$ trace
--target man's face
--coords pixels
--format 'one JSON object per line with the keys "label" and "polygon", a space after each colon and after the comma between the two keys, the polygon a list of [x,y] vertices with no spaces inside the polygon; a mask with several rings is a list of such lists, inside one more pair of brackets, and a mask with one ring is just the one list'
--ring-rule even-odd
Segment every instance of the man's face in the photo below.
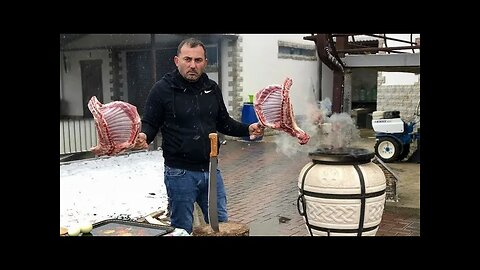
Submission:
{"label": "man's face", "polygon": [[188,81],[192,82],[197,81],[204,71],[207,65],[207,59],[205,59],[205,52],[201,46],[197,46],[192,48],[186,43],[181,49],[179,55],[174,57],[174,61],[181,75]]}

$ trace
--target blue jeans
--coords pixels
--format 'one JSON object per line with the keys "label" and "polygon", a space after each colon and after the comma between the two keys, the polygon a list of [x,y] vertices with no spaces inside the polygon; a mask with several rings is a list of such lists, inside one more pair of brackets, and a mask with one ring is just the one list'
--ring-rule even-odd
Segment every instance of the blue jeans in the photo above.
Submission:
{"label": "blue jeans", "polygon": [[[203,213],[205,222],[209,224],[208,215],[208,188],[209,172],[191,171],[183,169],[172,168],[164,165],[164,180],[167,192],[171,223],[172,227],[185,229],[189,234],[192,232],[193,220],[194,203],[197,202]],[[226,222],[228,219],[226,194],[221,173],[218,168],[216,173],[217,191],[217,200],[218,218],[219,222]]]}

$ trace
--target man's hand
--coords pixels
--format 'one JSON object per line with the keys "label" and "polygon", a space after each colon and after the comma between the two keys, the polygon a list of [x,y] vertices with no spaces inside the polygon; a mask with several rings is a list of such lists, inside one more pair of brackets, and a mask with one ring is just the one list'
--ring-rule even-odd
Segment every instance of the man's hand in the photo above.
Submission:
{"label": "man's hand", "polygon": [[253,140],[258,137],[260,137],[264,135],[264,131],[265,127],[259,123],[258,122],[256,123],[252,123],[249,127],[249,129],[250,139]]}
{"label": "man's hand", "polygon": [[147,149],[148,147],[147,141],[147,137],[145,133],[140,132],[137,136],[135,142],[135,144],[133,148],[134,150],[143,149]]}

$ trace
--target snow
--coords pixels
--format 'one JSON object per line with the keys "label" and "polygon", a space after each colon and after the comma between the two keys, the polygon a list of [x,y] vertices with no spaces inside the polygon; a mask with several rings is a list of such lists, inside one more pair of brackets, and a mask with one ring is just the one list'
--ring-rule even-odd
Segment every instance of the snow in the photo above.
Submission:
{"label": "snow", "polygon": [[160,209],[167,210],[167,194],[163,179],[164,169],[162,151],[158,151],[147,151],[133,152],[112,157],[104,157],[60,163],[60,226],[67,227],[85,221],[93,223],[112,218],[127,217],[134,220],[149,214]]}

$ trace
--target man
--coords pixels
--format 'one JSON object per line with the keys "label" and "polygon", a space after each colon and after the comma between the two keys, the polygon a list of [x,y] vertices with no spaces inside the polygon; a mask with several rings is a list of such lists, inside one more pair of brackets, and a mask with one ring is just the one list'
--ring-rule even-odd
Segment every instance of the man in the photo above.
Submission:
{"label": "man", "polygon": [[[197,39],[189,38],[180,43],[177,50],[177,54],[174,58],[177,69],[167,74],[153,86],[147,99],[142,120],[142,131],[137,138],[137,145],[141,148],[146,148],[154,139],[159,129],[162,134],[162,147],[164,159],[164,179],[167,191],[172,226],[185,229],[188,233],[192,233],[194,203],[197,202],[201,209],[208,224],[208,187],[210,142],[208,133],[217,132],[235,137],[254,136],[263,136],[263,129],[257,122],[249,125],[237,121],[229,116],[219,86],[204,73],[208,61],[204,44]],[[228,219],[226,195],[221,172],[217,169],[216,175],[217,183],[217,196],[218,220],[225,223]]]}

